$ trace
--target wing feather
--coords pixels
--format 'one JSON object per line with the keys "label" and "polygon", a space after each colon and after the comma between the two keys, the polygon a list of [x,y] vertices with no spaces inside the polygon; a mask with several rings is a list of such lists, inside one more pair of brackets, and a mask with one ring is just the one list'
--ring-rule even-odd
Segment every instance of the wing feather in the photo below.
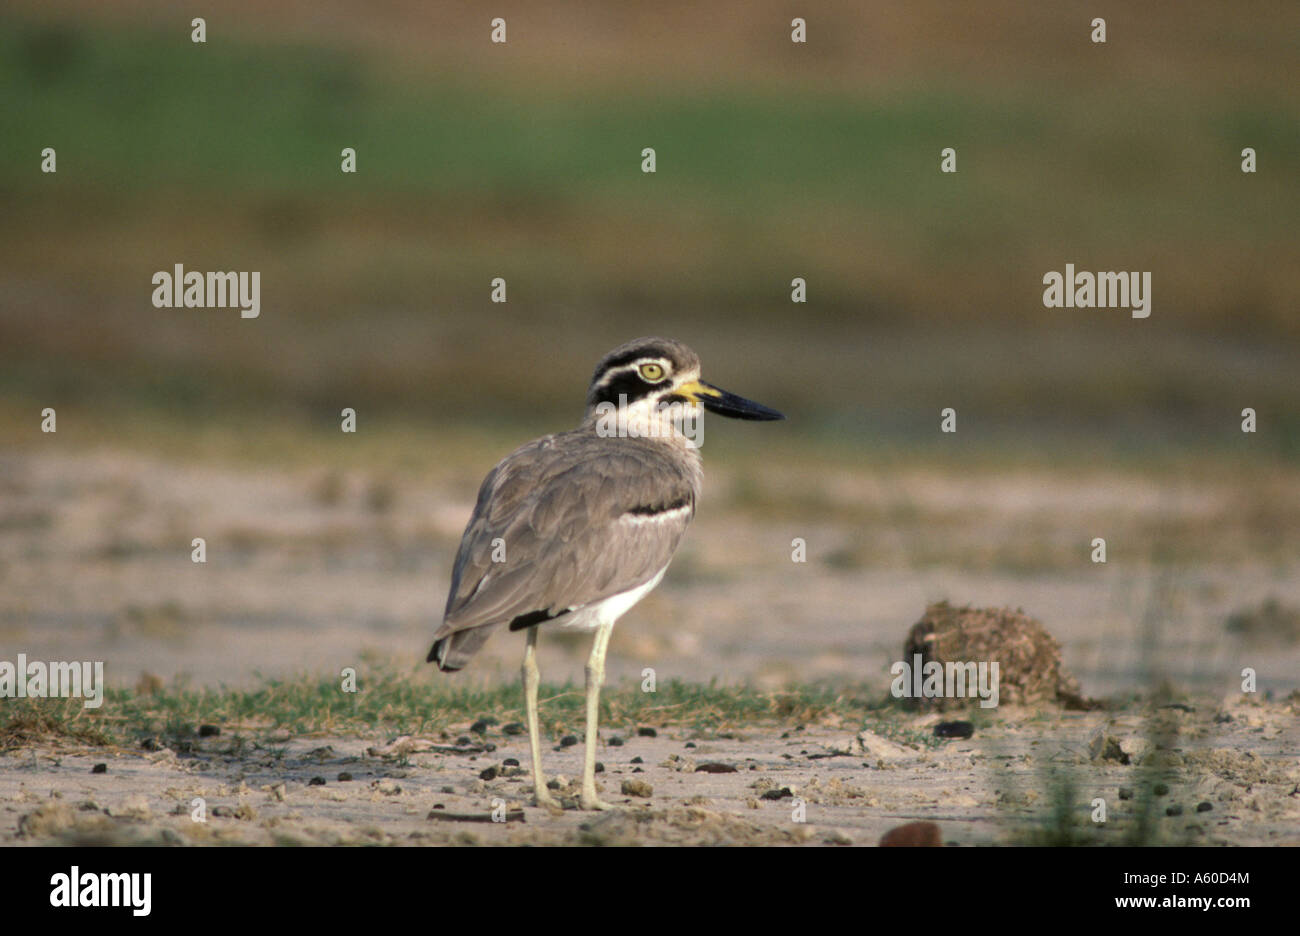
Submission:
{"label": "wing feather", "polygon": [[[660,441],[626,438],[602,438],[582,429],[559,436],[549,436],[524,446],[499,463],[485,479],[458,552],[444,618],[435,640],[470,629],[506,623],[522,615],[542,612],[554,616],[627,591],[649,582],[668,564],[692,518],[700,484],[699,460],[691,453],[685,458]],[[505,562],[491,562],[496,540],[504,541]],[[661,507],[664,511],[651,522],[629,523],[629,516],[653,517]]]}

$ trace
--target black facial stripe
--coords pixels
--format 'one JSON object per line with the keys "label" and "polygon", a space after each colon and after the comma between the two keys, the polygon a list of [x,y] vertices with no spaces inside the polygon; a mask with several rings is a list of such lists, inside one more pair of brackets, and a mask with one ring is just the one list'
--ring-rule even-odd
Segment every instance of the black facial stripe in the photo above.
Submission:
{"label": "black facial stripe", "polygon": [[638,373],[638,368],[633,367],[611,368],[602,371],[594,382],[598,386],[607,383],[618,378],[619,376],[630,373]]}
{"label": "black facial stripe", "polygon": [[626,395],[626,402],[630,403],[648,396],[660,388],[661,384],[650,384],[640,378],[634,369],[616,375],[606,384],[595,389],[591,404],[607,402],[616,406],[620,405],[620,395]]}
{"label": "black facial stripe", "polygon": [[596,384],[612,379],[612,375],[625,371],[639,371],[640,367],[646,364],[658,364],[663,370],[665,378],[674,371],[670,359],[641,354],[634,357],[629,361],[622,364],[608,364],[593,378]]}

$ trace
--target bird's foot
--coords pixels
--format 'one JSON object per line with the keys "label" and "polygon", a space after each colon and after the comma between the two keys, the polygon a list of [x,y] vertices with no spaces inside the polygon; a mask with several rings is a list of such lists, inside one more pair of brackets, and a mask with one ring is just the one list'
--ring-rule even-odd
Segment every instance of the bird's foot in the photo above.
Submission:
{"label": "bird's foot", "polygon": [[618,807],[600,800],[594,790],[588,791],[584,790],[580,796],[579,805],[582,810],[595,811],[605,811],[618,809]]}
{"label": "bird's foot", "polygon": [[543,789],[534,791],[534,806],[546,809],[551,812],[561,812],[563,809],[561,802],[551,795],[549,791]]}

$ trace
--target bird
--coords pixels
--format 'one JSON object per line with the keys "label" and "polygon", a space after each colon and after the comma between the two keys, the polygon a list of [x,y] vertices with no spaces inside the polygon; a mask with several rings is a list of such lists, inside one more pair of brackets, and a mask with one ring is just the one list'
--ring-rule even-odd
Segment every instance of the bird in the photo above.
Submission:
{"label": "bird", "polygon": [[761,421],[785,419],[781,413],[702,381],[700,357],[680,340],[645,336],[617,346],[598,362],[588,387],[583,421],[577,428],[533,440],[506,456],[485,476],[456,555],[444,615],[426,660],[445,672],[462,670],[495,630],[526,631],[522,673],[535,805],[553,810],[563,808],[546,785],[541,758],[537,702],[540,674],[535,657],[539,630],[544,626],[595,632],[586,668],[585,751],[579,809],[611,809],[596,793],[595,774],[599,696],[610,635],[617,620],[659,584],[695,513],[703,479],[699,445],[701,409],[730,418]]}

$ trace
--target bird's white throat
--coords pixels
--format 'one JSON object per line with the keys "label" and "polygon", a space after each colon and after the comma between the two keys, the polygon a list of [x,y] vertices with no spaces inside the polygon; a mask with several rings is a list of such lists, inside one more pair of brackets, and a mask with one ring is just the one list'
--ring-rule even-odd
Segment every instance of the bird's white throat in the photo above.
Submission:
{"label": "bird's white throat", "polygon": [[703,407],[696,403],[688,402],[663,403],[656,397],[648,397],[629,403],[624,395],[620,395],[619,405],[604,401],[593,408],[590,417],[594,422],[597,435],[604,437],[639,438],[660,438],[696,449],[703,445]]}

